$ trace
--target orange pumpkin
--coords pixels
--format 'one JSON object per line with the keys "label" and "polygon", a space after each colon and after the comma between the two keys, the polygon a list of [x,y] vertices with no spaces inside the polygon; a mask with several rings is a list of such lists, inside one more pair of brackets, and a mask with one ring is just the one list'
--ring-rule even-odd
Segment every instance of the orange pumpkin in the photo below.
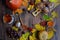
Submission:
{"label": "orange pumpkin", "polygon": [[22,2],[22,0],[6,0],[6,4],[10,9],[15,10],[21,6]]}

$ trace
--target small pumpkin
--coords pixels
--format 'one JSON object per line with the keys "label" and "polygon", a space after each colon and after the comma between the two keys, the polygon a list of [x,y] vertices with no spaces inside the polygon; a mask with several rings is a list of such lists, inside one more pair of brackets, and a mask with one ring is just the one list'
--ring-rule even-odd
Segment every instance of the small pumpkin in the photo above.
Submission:
{"label": "small pumpkin", "polygon": [[6,4],[10,9],[15,10],[21,6],[22,2],[22,0],[6,0]]}

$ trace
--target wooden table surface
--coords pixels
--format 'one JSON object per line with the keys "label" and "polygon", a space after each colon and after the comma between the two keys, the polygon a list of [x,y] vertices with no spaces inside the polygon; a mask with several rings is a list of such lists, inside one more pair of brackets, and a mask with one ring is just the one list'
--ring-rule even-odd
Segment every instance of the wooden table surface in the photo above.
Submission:
{"label": "wooden table surface", "polygon": [[[5,6],[2,2],[2,0],[0,0],[0,40],[13,40],[11,39],[6,36],[6,32],[5,31],[6,27],[11,26],[11,25],[4,24],[2,18],[3,20],[3,15],[7,13],[12,14],[12,11],[6,7]],[[30,27],[33,27],[32,24],[39,23],[40,21],[40,19],[41,15],[39,15],[36,17],[32,16],[30,13],[26,12],[23,13],[19,16],[21,17],[24,24]],[[60,5],[57,5],[59,6],[54,9],[58,14],[58,18],[55,19],[56,23],[55,28],[57,30],[54,36],[51,40],[60,40]]]}

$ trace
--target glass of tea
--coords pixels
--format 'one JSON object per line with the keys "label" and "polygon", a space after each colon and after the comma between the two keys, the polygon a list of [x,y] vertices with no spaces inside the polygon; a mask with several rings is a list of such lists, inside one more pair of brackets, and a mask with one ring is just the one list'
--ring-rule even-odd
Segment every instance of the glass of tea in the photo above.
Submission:
{"label": "glass of tea", "polygon": [[5,14],[3,17],[3,22],[6,23],[10,24],[13,23],[14,19],[14,17],[8,14]]}

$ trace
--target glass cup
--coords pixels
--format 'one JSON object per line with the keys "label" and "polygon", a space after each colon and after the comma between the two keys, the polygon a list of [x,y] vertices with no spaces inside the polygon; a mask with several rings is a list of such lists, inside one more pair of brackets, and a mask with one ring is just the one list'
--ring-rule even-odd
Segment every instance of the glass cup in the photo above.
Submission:
{"label": "glass cup", "polygon": [[14,17],[12,15],[6,14],[3,16],[3,22],[6,23],[10,24],[13,23],[14,19]]}

